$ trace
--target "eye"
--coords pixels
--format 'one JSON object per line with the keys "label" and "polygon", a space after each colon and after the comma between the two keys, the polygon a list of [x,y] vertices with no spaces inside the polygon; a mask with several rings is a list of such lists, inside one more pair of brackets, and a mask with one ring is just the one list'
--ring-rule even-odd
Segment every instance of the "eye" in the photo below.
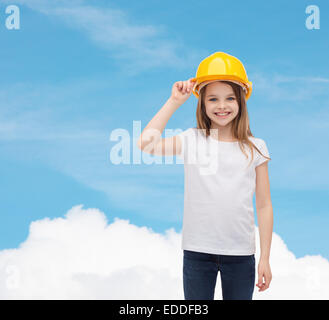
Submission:
{"label": "eye", "polygon": [[[216,98],[213,98],[209,99],[209,101],[214,101],[218,99]],[[231,101],[236,99],[234,97],[230,97],[227,99],[233,99]]]}

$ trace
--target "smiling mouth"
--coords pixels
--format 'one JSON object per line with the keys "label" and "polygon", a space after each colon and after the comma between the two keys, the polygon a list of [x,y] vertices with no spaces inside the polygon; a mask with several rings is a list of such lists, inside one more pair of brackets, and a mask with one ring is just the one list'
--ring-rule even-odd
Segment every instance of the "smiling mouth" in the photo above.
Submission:
{"label": "smiling mouth", "polygon": [[215,115],[219,118],[225,118],[231,114],[231,112],[226,112],[228,113],[215,113]]}

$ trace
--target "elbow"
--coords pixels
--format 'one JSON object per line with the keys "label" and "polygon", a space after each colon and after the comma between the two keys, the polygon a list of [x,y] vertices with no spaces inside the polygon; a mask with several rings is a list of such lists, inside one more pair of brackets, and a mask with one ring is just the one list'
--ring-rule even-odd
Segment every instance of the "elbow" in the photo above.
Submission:
{"label": "elbow", "polygon": [[140,136],[137,141],[136,144],[136,145],[138,148],[139,149],[143,151],[145,146],[145,142],[142,140],[142,136]]}
{"label": "elbow", "polygon": [[146,147],[147,145],[140,140],[142,139],[138,139],[138,142],[137,140],[136,145],[138,148],[139,149],[143,152],[144,152],[148,153],[146,151]]}

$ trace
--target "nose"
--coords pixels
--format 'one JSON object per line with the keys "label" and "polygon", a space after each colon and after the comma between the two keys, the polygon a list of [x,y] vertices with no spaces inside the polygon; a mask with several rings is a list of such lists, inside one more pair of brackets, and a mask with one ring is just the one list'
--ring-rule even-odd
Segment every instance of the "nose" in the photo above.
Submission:
{"label": "nose", "polygon": [[225,102],[223,101],[219,101],[217,105],[217,106],[220,110],[224,110],[225,108]]}

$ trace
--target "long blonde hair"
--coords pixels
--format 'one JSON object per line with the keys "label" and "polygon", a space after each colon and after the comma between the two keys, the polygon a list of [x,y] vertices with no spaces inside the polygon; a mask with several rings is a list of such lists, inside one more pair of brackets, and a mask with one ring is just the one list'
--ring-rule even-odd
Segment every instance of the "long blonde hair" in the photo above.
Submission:
{"label": "long blonde hair", "polygon": [[[252,158],[249,164],[250,165],[254,157],[253,152],[254,147],[260,155],[270,160],[271,158],[264,156],[261,152],[249,138],[250,137],[254,137],[250,130],[248,113],[245,96],[245,92],[243,91],[242,87],[235,83],[228,81],[220,81],[230,85],[232,88],[239,105],[239,111],[236,117],[232,121],[232,126],[231,126],[233,138],[237,139],[241,150],[246,156],[248,159],[248,155],[246,154],[244,144],[248,146],[251,151]],[[199,95],[196,113],[197,123],[197,129],[204,129],[200,131],[206,133],[206,139],[210,135],[211,119],[207,116],[206,111],[204,100],[204,96],[207,85],[201,88]]]}

